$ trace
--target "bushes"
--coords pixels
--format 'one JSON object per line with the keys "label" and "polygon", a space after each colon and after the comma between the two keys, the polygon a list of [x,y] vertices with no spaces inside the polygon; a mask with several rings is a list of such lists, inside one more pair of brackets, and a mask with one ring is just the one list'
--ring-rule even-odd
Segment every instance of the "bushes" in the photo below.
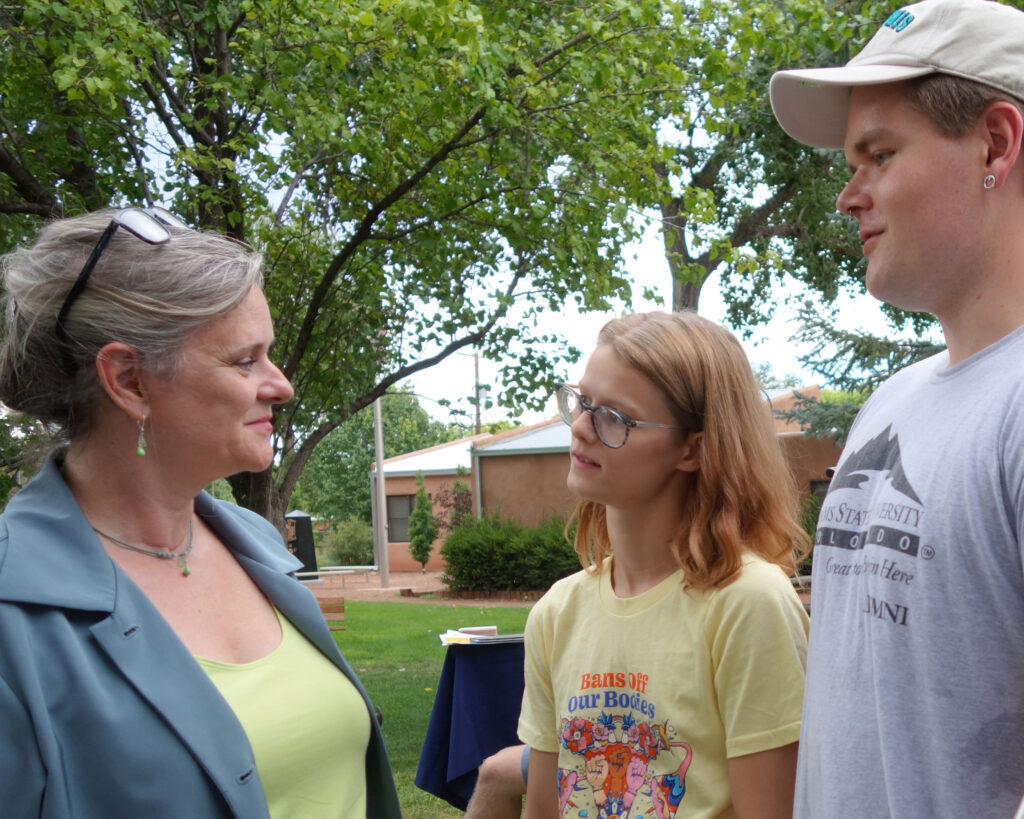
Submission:
{"label": "bushes", "polygon": [[446,563],[446,572],[443,580],[452,591],[544,591],[560,578],[580,569],[579,561],[564,533],[565,522],[557,517],[545,520],[537,527],[528,527],[492,516],[481,519],[471,519],[456,529],[447,537],[441,551]]}
{"label": "bushes", "polygon": [[817,524],[821,508],[820,502],[817,496],[812,493],[803,497],[800,508],[801,522],[804,529],[810,537],[812,548],[797,567],[797,574],[810,576],[812,572],[813,547],[816,537]]}
{"label": "bushes", "polygon": [[374,563],[373,544],[373,533],[370,524],[354,515],[342,521],[333,524],[326,530],[315,533],[316,547],[322,558],[320,565],[370,565]]}

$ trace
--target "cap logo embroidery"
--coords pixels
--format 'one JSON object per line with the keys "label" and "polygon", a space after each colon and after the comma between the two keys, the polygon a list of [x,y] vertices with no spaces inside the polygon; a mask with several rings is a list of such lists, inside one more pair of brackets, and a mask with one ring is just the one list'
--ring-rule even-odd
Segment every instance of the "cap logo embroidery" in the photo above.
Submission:
{"label": "cap logo embroidery", "polygon": [[894,12],[888,17],[883,26],[891,28],[897,32],[902,32],[915,18],[911,13],[904,9],[901,9]]}

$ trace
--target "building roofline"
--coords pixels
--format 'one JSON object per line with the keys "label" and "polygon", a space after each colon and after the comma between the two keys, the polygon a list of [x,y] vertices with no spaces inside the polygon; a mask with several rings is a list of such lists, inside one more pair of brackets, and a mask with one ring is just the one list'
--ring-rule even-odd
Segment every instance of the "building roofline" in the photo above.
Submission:
{"label": "building roofline", "polygon": [[[491,433],[481,433],[446,442],[445,442],[421,449],[384,459],[382,464],[386,465],[448,447],[452,447],[462,444],[471,443],[479,439],[483,439],[491,437]],[[371,464],[371,472],[375,471],[376,464]]]}

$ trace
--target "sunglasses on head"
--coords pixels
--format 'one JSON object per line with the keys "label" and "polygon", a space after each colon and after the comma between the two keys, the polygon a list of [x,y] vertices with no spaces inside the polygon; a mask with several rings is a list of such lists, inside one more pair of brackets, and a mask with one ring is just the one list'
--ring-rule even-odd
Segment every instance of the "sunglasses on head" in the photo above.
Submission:
{"label": "sunglasses on head", "polygon": [[83,291],[100,257],[117,229],[122,228],[143,241],[155,245],[167,243],[171,237],[168,227],[190,229],[188,225],[169,211],[158,206],[144,208],[136,207],[125,208],[115,213],[110,223],[100,236],[82,269],[65,298],[56,320],[55,333],[67,373],[71,376],[77,368],[71,349],[70,341],[65,324],[70,309]]}

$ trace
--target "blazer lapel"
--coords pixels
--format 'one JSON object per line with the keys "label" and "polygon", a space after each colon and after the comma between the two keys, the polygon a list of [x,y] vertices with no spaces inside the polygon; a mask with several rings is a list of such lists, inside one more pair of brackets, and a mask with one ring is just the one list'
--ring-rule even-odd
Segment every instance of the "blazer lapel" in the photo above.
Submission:
{"label": "blazer lapel", "polygon": [[111,615],[92,626],[91,630],[99,645],[144,698],[158,711],[190,750],[238,817],[268,817],[268,811],[249,742],[244,730],[211,681],[144,596],[121,591]]}

